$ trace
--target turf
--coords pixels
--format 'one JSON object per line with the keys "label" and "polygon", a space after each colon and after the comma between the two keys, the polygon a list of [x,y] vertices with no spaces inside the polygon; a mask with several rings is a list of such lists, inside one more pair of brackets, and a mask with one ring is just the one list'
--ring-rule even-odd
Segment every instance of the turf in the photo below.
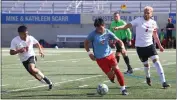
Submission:
{"label": "turf", "polygon": [[[145,82],[145,76],[142,64],[139,59],[135,51],[136,50],[128,50],[128,53],[132,67],[136,69],[132,75],[124,75],[127,89],[130,94],[127,96],[121,96],[120,88],[117,82],[113,84],[108,79],[103,73],[97,65],[96,62],[91,61],[88,56],[83,49],[70,49],[64,48],[66,49],[44,49],[46,54],[44,59],[40,58],[38,54],[38,59],[37,66],[45,75],[53,81],[54,85],[53,89],[51,91],[47,91],[48,87],[36,80],[31,76],[27,72],[20,62],[18,56],[10,56],[8,53],[8,49],[2,49],[2,92],[2,99],[56,99],[54,98],[61,99],[68,99],[73,98],[78,99],[82,98],[87,99],[125,99],[123,98],[132,99],[163,99],[176,99],[176,50],[168,50],[163,53],[159,53],[160,59],[164,69],[167,81],[173,86],[167,89],[162,89],[161,83],[154,67],[151,68],[152,86],[148,86]],[[97,84],[104,83],[108,85],[109,91],[107,95],[101,96],[96,93]],[[126,71],[126,66],[122,58],[121,59],[119,65],[122,72]],[[36,49],[36,53],[38,53]]]}

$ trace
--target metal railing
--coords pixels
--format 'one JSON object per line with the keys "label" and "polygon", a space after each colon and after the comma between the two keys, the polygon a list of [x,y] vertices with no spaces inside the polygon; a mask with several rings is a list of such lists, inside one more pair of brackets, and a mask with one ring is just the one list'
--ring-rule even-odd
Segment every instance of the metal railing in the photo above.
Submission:
{"label": "metal railing", "polygon": [[[176,2],[174,1],[86,1],[78,0],[76,1],[35,1],[2,1],[2,13],[29,13],[28,10],[31,9],[31,13],[49,13],[53,14],[58,13],[64,14],[71,13],[75,14],[82,13],[101,13],[108,14],[112,13],[116,11],[121,11],[135,13],[139,13],[143,12],[143,8],[147,5],[154,7],[154,11],[158,13],[167,13],[176,12]],[[119,7],[123,4],[127,5],[127,9],[123,10]],[[38,3],[40,5],[38,5],[34,3]],[[29,7],[30,3],[32,5]],[[34,8],[33,6],[34,4]]]}

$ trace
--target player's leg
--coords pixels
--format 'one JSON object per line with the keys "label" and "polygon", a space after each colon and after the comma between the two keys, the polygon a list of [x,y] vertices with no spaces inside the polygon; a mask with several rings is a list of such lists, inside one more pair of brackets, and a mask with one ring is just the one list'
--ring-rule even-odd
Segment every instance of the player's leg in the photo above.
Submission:
{"label": "player's leg", "polygon": [[100,59],[97,59],[97,61],[96,59],[97,63],[104,73],[108,76],[109,80],[113,83],[116,83],[114,81],[115,75],[111,68],[110,66],[109,68],[109,66],[106,59],[104,58]]}
{"label": "player's leg", "polygon": [[118,83],[120,84],[121,88],[122,95],[128,95],[128,93],[125,87],[124,78],[124,77],[120,70],[118,66],[118,64],[114,55],[113,54],[109,56],[108,60],[109,66],[111,66],[117,78]]}
{"label": "player's leg", "polygon": [[[127,52],[126,54],[122,54],[122,55],[127,66],[127,72],[126,70],[125,74],[129,74],[133,73],[132,67],[131,67],[128,55],[127,56]],[[119,62],[119,61],[121,53],[121,48],[119,44],[117,42],[116,44],[116,50],[117,48],[116,53],[116,57],[118,64]],[[125,45],[126,49],[127,48],[125,42],[126,41],[123,41]]]}
{"label": "player's leg", "polygon": [[118,43],[114,44],[116,45],[116,54],[115,54],[117,62],[119,63],[120,58],[121,54],[121,48],[119,44]]}
{"label": "player's leg", "polygon": [[49,86],[49,89],[52,89],[52,82],[45,76],[44,75],[39,69],[37,69],[35,64],[36,60],[34,56],[30,57],[28,60],[28,64],[27,68],[28,72],[30,72],[34,77],[40,81],[45,81],[45,84],[46,82]]}
{"label": "player's leg", "polygon": [[147,52],[148,51],[148,47],[136,47],[137,55],[138,53],[139,58],[143,64],[144,65],[144,69],[146,77],[146,82],[150,87],[151,85],[150,72],[150,66],[148,62],[148,54],[144,52]]}
{"label": "player's leg", "polygon": [[171,84],[167,84],[165,77],[164,71],[162,66],[159,60],[159,56],[157,55],[153,55],[155,56],[151,56],[151,58],[153,62],[153,64],[156,69],[161,81],[162,85],[162,87],[166,88],[171,86],[169,85]]}

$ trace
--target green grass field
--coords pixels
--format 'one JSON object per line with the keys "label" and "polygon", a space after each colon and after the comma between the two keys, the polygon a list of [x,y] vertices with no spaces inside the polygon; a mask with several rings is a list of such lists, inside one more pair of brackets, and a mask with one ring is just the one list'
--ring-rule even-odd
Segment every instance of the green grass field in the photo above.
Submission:
{"label": "green grass field", "polygon": [[[128,50],[128,54],[130,59],[131,64],[135,71],[132,75],[124,75],[127,88],[129,95],[127,96],[121,96],[120,88],[116,81],[116,83],[112,84],[99,68],[96,63],[90,60],[87,53],[85,53],[84,49],[64,49],[44,49],[46,55],[44,59],[40,58],[38,54],[38,58],[37,67],[49,78],[53,81],[54,85],[53,89],[50,91],[48,91],[48,86],[45,85],[36,80],[31,76],[29,74],[22,65],[19,60],[18,56],[10,56],[8,49],[2,49],[2,99],[46,99],[68,99],[72,98],[77,99],[81,98],[86,99],[125,99],[123,98],[132,99],[130,98],[137,99],[143,99],[141,98],[148,99],[164,99],[162,98],[175,99],[176,97],[176,50],[167,50],[163,53],[159,53],[161,63],[162,63],[168,83],[169,83],[173,86],[167,89],[162,89],[161,83],[154,67],[151,68],[152,86],[148,86],[145,82],[145,75],[142,64],[139,59],[135,51],[136,50]],[[97,84],[104,83],[108,85],[109,89],[109,93],[104,96],[99,96],[96,92]],[[122,58],[121,59],[119,65],[122,72],[126,71],[126,66]],[[36,49],[36,53],[38,53]],[[152,65],[151,61],[149,60]]]}

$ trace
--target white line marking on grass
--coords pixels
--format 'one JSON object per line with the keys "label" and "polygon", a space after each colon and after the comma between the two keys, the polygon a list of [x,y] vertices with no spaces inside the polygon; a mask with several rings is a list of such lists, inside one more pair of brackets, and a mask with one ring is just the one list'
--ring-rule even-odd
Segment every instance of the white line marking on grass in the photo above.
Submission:
{"label": "white line marking on grass", "polygon": [[88,85],[81,85],[83,86],[79,86],[79,88],[88,87]]}
{"label": "white line marking on grass", "polygon": [[[176,62],[170,62],[166,64],[161,65],[163,66],[162,67],[164,66],[176,64]],[[135,68],[132,70],[136,71],[134,70],[141,70],[145,68],[143,67],[139,67],[141,68]],[[151,68],[156,68],[152,66],[151,66]]]}
{"label": "white line marking on grass", "polygon": [[79,62],[77,61],[70,61],[74,63]]}
{"label": "white line marking on grass", "polygon": [[107,81],[103,81],[103,83],[106,83],[111,81],[109,80],[105,80]]}
{"label": "white line marking on grass", "polygon": [[[87,79],[99,77],[104,76],[102,75],[95,75],[97,76],[85,77],[73,80],[69,80],[55,83],[54,82],[54,86],[56,86],[60,84],[67,83],[71,82],[84,80]],[[20,91],[32,89],[43,87],[49,86],[47,85],[41,85],[39,86],[32,87],[26,88],[18,89],[7,91],[6,93],[18,91]]]}
{"label": "white line marking on grass", "polygon": [[0,85],[3,87],[4,86],[8,86],[10,84],[6,84],[2,85],[4,84]]}
{"label": "white line marking on grass", "polygon": [[[48,61],[44,61],[38,62],[36,63],[49,63],[62,61],[66,61],[75,60],[79,60],[77,61],[84,59],[89,59],[88,56],[87,58],[83,58],[73,59],[59,60]],[[21,63],[19,64],[11,64],[1,65],[4,66],[10,66],[17,65],[21,65]]]}

